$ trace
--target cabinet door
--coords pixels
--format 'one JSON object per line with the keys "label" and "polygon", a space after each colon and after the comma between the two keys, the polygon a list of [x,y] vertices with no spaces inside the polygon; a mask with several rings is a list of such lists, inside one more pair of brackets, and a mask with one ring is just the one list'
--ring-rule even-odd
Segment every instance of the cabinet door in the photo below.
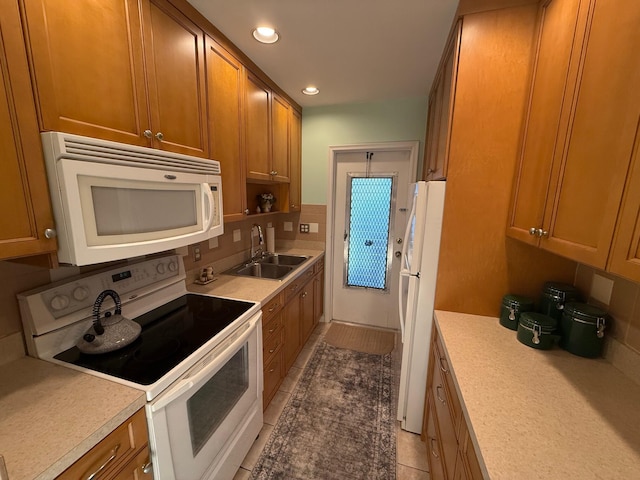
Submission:
{"label": "cabinet door", "polygon": [[152,143],[154,147],[179,153],[203,157],[208,157],[208,152],[204,48],[204,34],[197,26],[165,0],[152,0],[148,3],[143,2],[144,36],[146,67],[151,118]]}
{"label": "cabinet door", "polygon": [[251,73],[247,71],[245,87],[246,88],[245,97],[246,148],[247,160],[247,178],[259,180],[271,180],[271,153],[270,132],[271,128],[270,103],[271,91],[267,86]]}
{"label": "cabinet door", "polygon": [[616,2],[594,2],[590,26],[582,50],[577,70],[578,81],[575,90],[568,91],[565,97],[571,94],[572,102],[568,120],[570,127],[566,135],[560,135],[556,154],[562,157],[557,191],[553,202],[548,202],[544,229],[548,231],[549,238],[541,240],[541,247],[598,268],[604,268],[609,251],[638,126],[640,111],[640,62],[634,61],[640,48],[640,3],[635,0],[621,0]]}
{"label": "cabinet door", "polygon": [[634,153],[626,186],[613,245],[607,270],[636,282],[640,282],[640,135],[636,134]]}
{"label": "cabinet door", "polygon": [[0,203],[3,213],[0,217],[0,259],[19,257],[57,251],[57,241],[44,237],[44,230],[54,228],[42,152],[25,51],[17,3],[9,0],[1,0],[0,5],[0,150],[2,154],[2,175],[0,179]]}
{"label": "cabinet door", "polygon": [[301,337],[300,328],[301,303],[297,295],[285,304],[283,317],[284,327],[284,344],[283,348],[284,354],[285,374],[288,372],[295,361],[300,350],[301,344],[300,339]]}
{"label": "cabinet door", "polygon": [[244,156],[244,147],[241,134],[242,130],[242,88],[243,68],[241,63],[220,46],[212,38],[206,37],[207,65],[208,120],[209,124],[210,157],[221,163],[221,173],[223,185],[223,209],[225,222],[242,220],[246,213],[247,204],[246,199],[246,182],[243,162]]}
{"label": "cabinet door", "polygon": [[324,312],[324,271],[320,271],[314,278],[314,325],[318,324]]}
{"label": "cabinet door", "polygon": [[277,95],[273,95],[272,102],[272,180],[284,183],[289,182],[289,158],[290,134],[289,125],[291,108],[289,104]]}
{"label": "cabinet door", "polygon": [[453,102],[455,92],[454,88],[458,61],[458,53],[461,30],[461,22],[458,22],[453,34],[450,38],[443,55],[443,62],[436,81],[435,87],[432,93],[434,99],[430,100],[428,122],[433,124],[428,127],[428,168],[426,172],[426,179],[431,180],[445,179],[447,175],[447,169]]}
{"label": "cabinet door", "polygon": [[290,142],[289,147],[289,177],[290,181],[289,186],[289,203],[288,212],[300,211],[301,207],[301,159],[302,123],[301,114],[291,107],[290,112],[290,134],[289,138]]}
{"label": "cabinet door", "polygon": [[134,459],[126,464],[124,468],[117,473],[111,480],[152,480],[153,478],[152,467],[150,461],[150,453],[148,447],[146,447],[138,453]]}
{"label": "cabinet door", "polygon": [[588,0],[547,0],[541,7],[539,15],[539,28],[536,60],[532,82],[519,163],[513,187],[511,213],[507,234],[514,238],[535,245],[539,244],[539,237],[534,233],[542,226],[546,199],[550,194],[553,203],[553,194],[557,182],[552,182],[552,167],[568,75],[569,61],[573,54],[579,53],[579,45],[575,45],[584,34]]}
{"label": "cabinet door", "polygon": [[300,320],[301,326],[301,345],[305,344],[312,332],[316,323],[314,321],[314,282],[310,280],[303,288],[300,294],[301,312],[301,316]]}
{"label": "cabinet door", "polygon": [[105,0],[97,2],[74,2],[72,7],[55,0],[23,0],[27,28],[28,49],[34,76],[35,94],[38,103],[41,129],[67,132],[137,145],[149,145],[143,133],[149,126],[139,8],[137,0]]}

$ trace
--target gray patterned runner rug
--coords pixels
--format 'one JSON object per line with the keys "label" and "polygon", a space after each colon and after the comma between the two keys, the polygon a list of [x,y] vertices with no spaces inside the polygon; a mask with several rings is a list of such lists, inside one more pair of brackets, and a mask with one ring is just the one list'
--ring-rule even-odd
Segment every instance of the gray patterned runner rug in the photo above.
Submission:
{"label": "gray patterned runner rug", "polygon": [[339,348],[320,342],[304,370],[298,383],[251,474],[251,479],[346,480],[394,480],[396,476],[396,444],[392,354],[376,355]]}

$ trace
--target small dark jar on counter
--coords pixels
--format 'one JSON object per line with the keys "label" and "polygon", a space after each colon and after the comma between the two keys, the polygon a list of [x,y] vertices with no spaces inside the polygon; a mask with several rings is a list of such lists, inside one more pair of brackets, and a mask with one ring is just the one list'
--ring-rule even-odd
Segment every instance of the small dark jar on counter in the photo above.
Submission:
{"label": "small dark jar on counter", "polygon": [[584,357],[593,358],[601,356],[604,343],[605,330],[606,326],[606,312],[599,308],[591,305],[580,303],[571,302],[566,304],[562,315],[561,326],[562,330],[561,347],[573,354]]}
{"label": "small dark jar on counter", "polygon": [[503,296],[501,307],[500,324],[505,327],[515,331],[518,329],[519,318],[522,312],[534,311],[534,304],[533,300],[527,297],[516,295],[510,295],[512,294]]}
{"label": "small dark jar on counter", "polygon": [[540,312],[553,318],[560,324],[565,303],[570,302],[580,302],[580,293],[574,286],[567,284],[556,282],[546,282],[543,287],[540,302]]}
{"label": "small dark jar on counter", "polygon": [[520,316],[517,334],[517,339],[522,343],[533,348],[544,350],[551,349],[558,340],[559,336],[553,333],[557,330],[557,321],[550,316],[535,312],[523,312]]}

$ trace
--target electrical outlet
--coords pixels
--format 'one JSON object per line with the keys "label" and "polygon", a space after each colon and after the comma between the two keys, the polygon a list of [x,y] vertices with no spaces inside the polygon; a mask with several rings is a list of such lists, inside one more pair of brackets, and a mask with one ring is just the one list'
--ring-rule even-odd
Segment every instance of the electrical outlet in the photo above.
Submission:
{"label": "electrical outlet", "polygon": [[193,250],[194,256],[194,261],[198,262],[201,258],[200,246],[199,248],[199,246],[194,246]]}
{"label": "electrical outlet", "polygon": [[310,231],[310,226],[309,224],[301,223],[299,227],[300,229],[300,233],[309,233]]}

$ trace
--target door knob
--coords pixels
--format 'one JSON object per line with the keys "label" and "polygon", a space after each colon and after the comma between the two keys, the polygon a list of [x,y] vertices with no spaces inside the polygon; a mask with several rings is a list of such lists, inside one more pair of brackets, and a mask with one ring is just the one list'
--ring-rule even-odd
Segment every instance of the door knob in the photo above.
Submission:
{"label": "door knob", "polygon": [[396,251],[394,254],[396,258],[400,258],[402,254],[400,251]]}

